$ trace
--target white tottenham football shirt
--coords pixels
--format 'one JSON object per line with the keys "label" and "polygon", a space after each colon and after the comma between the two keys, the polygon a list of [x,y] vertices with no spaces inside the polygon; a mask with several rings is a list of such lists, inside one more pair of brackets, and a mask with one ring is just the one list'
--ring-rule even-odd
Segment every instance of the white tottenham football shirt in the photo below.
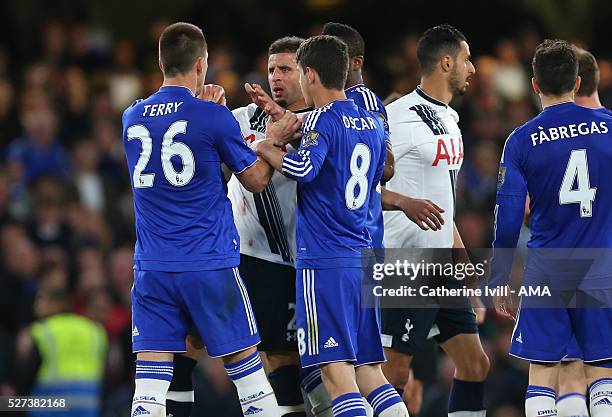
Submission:
{"label": "white tottenham football shirt", "polygon": [[390,135],[395,161],[394,177],[386,185],[387,189],[410,197],[430,200],[445,210],[443,214],[444,224],[440,231],[423,231],[400,211],[384,211],[385,237],[385,247],[390,248],[451,248],[453,244],[453,227],[455,208],[455,186],[458,173],[463,161],[464,151],[461,133],[457,123],[459,119],[457,112],[447,105],[428,96],[418,86],[416,90],[391,103],[387,107]]}

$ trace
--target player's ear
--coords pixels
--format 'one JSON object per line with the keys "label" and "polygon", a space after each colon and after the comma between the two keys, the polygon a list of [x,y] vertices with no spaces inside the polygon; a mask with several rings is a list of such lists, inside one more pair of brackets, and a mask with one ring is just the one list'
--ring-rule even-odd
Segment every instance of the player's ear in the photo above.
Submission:
{"label": "player's ear", "polygon": [[309,84],[314,84],[316,79],[316,71],[314,71],[311,67],[307,67],[306,70],[305,74]]}
{"label": "player's ear", "polygon": [[207,62],[206,57],[198,57],[196,61],[195,68],[197,74],[202,76],[205,77],[207,70]]}
{"label": "player's ear", "polygon": [[164,71],[164,67],[163,64],[161,60],[159,60],[158,63],[159,63],[159,67],[163,75]]}
{"label": "player's ear", "polygon": [[441,68],[443,72],[451,72],[454,62],[454,60],[452,56],[448,55],[443,55],[445,56],[442,56],[439,63]]}
{"label": "player's ear", "polygon": [[537,81],[533,76],[531,80],[533,91],[534,89],[535,94],[539,96],[541,92]]}
{"label": "player's ear", "polygon": [[574,94],[578,94],[577,93],[580,87],[581,83],[581,78],[580,76],[576,76],[578,77],[576,78],[573,90]]}
{"label": "player's ear", "polygon": [[351,59],[351,70],[358,70],[362,68],[364,63],[364,57],[362,56],[356,56]]}

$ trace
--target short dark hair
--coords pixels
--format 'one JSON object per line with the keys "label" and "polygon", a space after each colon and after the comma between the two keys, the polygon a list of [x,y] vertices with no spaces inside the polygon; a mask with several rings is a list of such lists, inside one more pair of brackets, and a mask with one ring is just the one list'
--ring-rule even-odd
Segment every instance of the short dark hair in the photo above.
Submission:
{"label": "short dark hair", "polygon": [[322,84],[327,89],[343,90],[346,80],[348,74],[349,60],[346,43],[333,36],[323,35],[319,35],[310,38],[304,41],[296,53],[296,58],[297,62],[304,70],[309,67],[317,71]]}
{"label": "short dark hair", "polygon": [[175,76],[181,74],[185,74],[190,71],[197,59],[205,55],[207,46],[205,38],[201,29],[196,26],[189,23],[179,22],[170,25],[164,29],[159,40],[159,55],[163,68],[164,76]]}
{"label": "short dark hair", "polygon": [[441,57],[447,54],[455,59],[460,49],[461,41],[467,41],[465,36],[459,29],[447,24],[442,24],[426,30],[419,40],[417,47],[417,58],[423,75],[428,75],[432,73]]}
{"label": "short dark hair", "polygon": [[590,96],[596,92],[598,88],[600,76],[600,73],[596,58],[589,51],[576,47],[576,53],[578,61],[578,74],[581,78],[581,83],[579,89],[576,94],[578,96]]}
{"label": "short dark hair", "polygon": [[345,42],[348,48],[348,54],[350,58],[358,56],[365,56],[365,43],[363,38],[357,30],[350,26],[345,24],[332,22],[328,22],[323,27],[321,35],[326,35],[335,36]]}
{"label": "short dark hair", "polygon": [[305,41],[303,38],[295,36],[287,36],[278,39],[273,42],[269,47],[268,52],[269,55],[281,53],[296,53],[301,44]]}
{"label": "short dark hair", "polygon": [[574,46],[563,40],[553,40],[547,39],[540,43],[537,47],[532,61],[533,73],[541,91],[545,95],[559,96],[572,90],[578,75],[578,61]]}

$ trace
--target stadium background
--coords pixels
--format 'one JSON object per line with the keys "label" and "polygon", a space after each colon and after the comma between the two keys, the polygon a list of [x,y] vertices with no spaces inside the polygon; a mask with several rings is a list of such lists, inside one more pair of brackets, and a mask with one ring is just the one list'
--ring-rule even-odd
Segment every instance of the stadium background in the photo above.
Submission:
{"label": "stadium background", "polygon": [[[186,20],[202,27],[209,43],[209,67],[207,82],[224,85],[230,109],[249,102],[242,86],[245,81],[266,85],[267,47],[272,40],[287,34],[306,36],[318,33],[323,22],[334,20],[354,25],[366,40],[366,83],[383,99],[393,92],[405,94],[417,84],[419,77],[415,54],[418,35],[428,27],[445,21],[460,27],[468,37],[477,73],[466,95],[452,103],[460,113],[466,159],[459,177],[457,223],[467,247],[490,246],[497,167],[503,142],[512,129],[536,114],[539,106],[530,89],[530,60],[536,45],[545,37],[563,37],[586,47],[598,57],[601,71],[600,93],[604,106],[612,106],[611,2],[603,0],[439,1],[344,1],[340,0],[264,1],[225,0],[221,2],[182,0],[164,2],[108,0],[93,2],[19,0],[2,2],[0,11],[0,149],[0,395],[15,394],[19,377],[15,364],[17,333],[35,320],[33,306],[38,288],[51,284],[69,286],[75,310],[104,324],[110,342],[103,396],[104,417],[128,414],[133,386],[129,295],[132,282],[133,219],[131,193],[121,142],[121,112],[133,99],[146,96],[158,88],[162,79],[157,64],[157,37],[168,22]],[[490,313],[481,329],[484,346],[493,363],[485,394],[490,417],[521,417],[527,376],[525,365],[506,356],[512,326]],[[196,409],[210,417],[240,415],[231,384],[219,362],[203,358],[196,370]],[[445,416],[446,397],[452,377],[452,366],[442,355],[425,387],[422,417]],[[39,149],[45,149],[40,158],[33,158]]]}

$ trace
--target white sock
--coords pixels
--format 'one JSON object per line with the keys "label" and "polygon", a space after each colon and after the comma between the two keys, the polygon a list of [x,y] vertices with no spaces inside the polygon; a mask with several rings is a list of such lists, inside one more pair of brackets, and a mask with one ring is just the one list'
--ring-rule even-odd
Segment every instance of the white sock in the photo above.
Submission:
{"label": "white sock", "polygon": [[141,416],[152,417],[166,417],[166,396],[172,378],[173,362],[166,362],[144,361],[136,360],[136,367],[135,390],[132,404],[131,417],[137,417]]}
{"label": "white sock", "polygon": [[368,400],[364,400],[365,410],[366,408],[366,413],[367,417],[374,417],[374,410],[371,405],[366,401]]}
{"label": "white sock", "polygon": [[540,386],[529,385],[527,390],[525,404],[525,411],[526,417],[556,417],[557,415],[555,401],[556,397],[555,392],[552,388]]}
{"label": "white sock", "polygon": [[612,416],[612,378],[602,378],[595,381],[589,386],[590,400],[590,407],[591,417],[608,417]]}
{"label": "white sock", "polygon": [[405,404],[395,388],[391,385],[389,383],[382,385],[371,392],[367,397],[367,401],[373,408],[373,409],[379,417],[409,417],[409,414]]}
{"label": "white sock", "polygon": [[311,412],[314,417],[333,417],[332,402],[330,397],[323,384],[321,377],[321,373],[319,369],[316,369],[311,371],[308,375],[304,377],[301,384],[304,391],[311,406]]}
{"label": "white sock", "polygon": [[409,414],[406,406],[403,402],[401,403],[397,403],[391,406],[378,415],[380,417],[409,417]]}
{"label": "white sock", "polygon": [[589,414],[586,402],[586,397],[584,394],[576,393],[569,393],[557,398],[556,406],[557,408],[557,417],[589,417]]}
{"label": "white sock", "polygon": [[266,377],[258,351],[251,355],[235,363],[225,365],[226,370],[236,387],[244,416],[256,415],[258,417],[277,417],[281,415],[275,395],[269,382]]}

